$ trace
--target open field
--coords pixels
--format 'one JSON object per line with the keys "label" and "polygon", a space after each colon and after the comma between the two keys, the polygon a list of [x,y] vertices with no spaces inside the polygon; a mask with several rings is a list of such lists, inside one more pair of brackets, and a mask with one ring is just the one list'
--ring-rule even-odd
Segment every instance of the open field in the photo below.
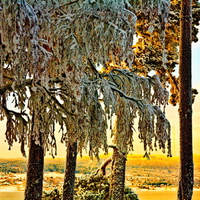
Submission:
{"label": "open field", "polygon": [[[126,176],[126,185],[137,188],[142,189],[146,189],[163,188],[167,187],[168,189],[173,188],[178,186],[179,164],[179,157],[168,157],[161,155],[152,155],[150,160],[149,160],[141,155],[127,155]],[[79,165],[78,169],[83,173],[88,173],[95,170],[100,164],[96,161],[91,161],[88,157],[84,157],[79,160],[78,165]],[[195,179],[195,183],[194,187],[198,189],[200,188],[200,155],[194,155],[194,162],[195,174],[194,172]],[[108,156],[102,155],[100,158],[100,163],[104,161]],[[110,169],[108,165],[107,173],[109,175]]]}
{"label": "open field", "polygon": [[[173,189],[177,188],[178,182],[179,161],[178,157],[167,158],[166,156],[159,156],[161,155],[151,156],[150,160],[145,158],[141,155],[128,155],[127,159],[126,178],[126,185],[132,187],[136,189],[148,189],[152,190],[157,189],[165,190],[166,189]],[[24,190],[25,182],[25,174],[26,170],[27,160],[23,158],[19,158],[15,159],[0,159],[0,191],[17,191]],[[47,190],[51,190],[55,188],[61,188],[63,183],[63,175],[65,163],[65,159],[58,158],[56,159],[45,159],[45,166],[44,189]],[[76,173],[77,176],[89,175],[95,172],[102,162],[106,160],[110,156],[106,155],[101,155],[99,163],[97,160],[91,161],[89,157],[85,156],[81,158],[78,158]],[[200,155],[194,155],[195,171],[195,188],[200,190]],[[107,176],[110,172],[110,165],[108,165],[107,170]]]}
{"label": "open field", "polygon": [[[127,165],[127,180],[129,180],[134,187],[144,188],[149,189],[153,189],[156,187],[164,187],[171,188],[176,187],[178,186],[179,166],[179,157],[176,157],[168,158],[164,156],[151,156],[151,159],[149,160],[135,156],[134,155],[132,156],[128,156]],[[200,188],[200,158],[199,154],[194,156],[195,170],[195,174],[194,172],[195,179],[195,183],[194,187],[196,188]]]}

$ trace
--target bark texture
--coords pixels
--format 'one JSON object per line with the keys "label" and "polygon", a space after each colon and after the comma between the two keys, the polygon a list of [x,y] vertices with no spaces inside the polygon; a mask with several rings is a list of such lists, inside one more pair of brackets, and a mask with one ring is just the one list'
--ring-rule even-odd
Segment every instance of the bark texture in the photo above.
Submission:
{"label": "bark texture", "polygon": [[113,159],[111,179],[110,185],[109,198],[109,199],[114,200],[123,200],[124,194],[124,190],[125,176],[126,160],[126,156],[122,153],[119,152],[117,148],[113,148]]}
{"label": "bark texture", "polygon": [[29,155],[28,164],[27,177],[25,193],[25,200],[41,200],[42,198],[43,179],[44,160],[44,150],[42,146],[35,144],[35,140],[32,139],[30,143]]}
{"label": "bark texture", "polygon": [[192,137],[192,98],[191,75],[191,51],[192,31],[191,27],[192,27],[192,0],[181,0],[181,12],[180,17],[181,21],[180,24],[181,28],[180,39],[180,66],[179,70],[180,78],[180,102],[179,106],[180,124],[180,176],[179,183],[178,200],[191,200],[193,192],[193,160]]}
{"label": "bark texture", "polygon": [[74,198],[74,193],[75,175],[76,166],[77,152],[77,143],[75,142],[72,144],[68,144],[67,150],[66,161],[66,165],[64,181],[63,188],[63,200],[73,200]]}

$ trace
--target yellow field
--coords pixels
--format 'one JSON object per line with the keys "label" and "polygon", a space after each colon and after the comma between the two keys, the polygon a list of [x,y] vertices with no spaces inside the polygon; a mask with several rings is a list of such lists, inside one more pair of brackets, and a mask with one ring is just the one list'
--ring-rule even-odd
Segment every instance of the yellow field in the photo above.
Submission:
{"label": "yellow field", "polygon": [[[179,165],[179,157],[173,157],[169,158],[163,155],[151,155],[149,161],[147,158],[143,158],[143,155],[127,155],[126,172],[126,185],[133,187],[148,189],[153,189],[156,187],[178,187]],[[99,162],[95,159],[92,161],[88,156],[78,157],[77,164],[76,172],[77,176],[81,176],[84,174],[93,174],[106,159],[112,155],[101,155]],[[0,159],[0,171],[5,174],[16,173],[25,173],[27,168],[27,159],[21,158],[9,159]],[[60,173],[64,173],[65,165],[65,158],[57,158],[53,159],[48,157],[45,161],[45,173],[54,172]],[[195,177],[195,188],[200,188],[200,155],[194,155],[194,163],[195,171],[194,175]],[[110,163],[107,167],[107,175],[109,175],[111,166],[110,167]]]}
{"label": "yellow field", "polygon": [[[126,176],[126,180],[128,185],[135,187],[143,188],[148,189],[152,189],[155,187],[165,187],[163,186],[172,187],[178,187],[179,165],[179,157],[167,157],[163,155],[151,155],[149,161],[147,158],[143,158],[143,155],[127,155]],[[85,156],[81,158],[78,158],[77,169],[79,169],[81,173],[88,173],[86,172],[92,173],[99,167],[101,163],[107,159],[111,155],[100,155],[100,162],[97,162],[97,160],[91,161],[89,157]],[[194,163],[195,171],[194,175],[195,177],[195,188],[200,188],[200,155],[194,155]],[[110,166],[107,167],[107,174],[111,173],[110,172]]]}

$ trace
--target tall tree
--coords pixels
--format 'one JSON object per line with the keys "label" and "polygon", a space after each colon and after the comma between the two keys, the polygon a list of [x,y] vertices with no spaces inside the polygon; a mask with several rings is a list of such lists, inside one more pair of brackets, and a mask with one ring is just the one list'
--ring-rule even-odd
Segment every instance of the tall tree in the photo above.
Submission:
{"label": "tall tree", "polygon": [[180,101],[179,105],[180,125],[180,177],[179,184],[178,199],[183,200],[191,200],[193,192],[193,182],[194,184],[193,175],[193,159],[192,136],[192,100],[191,77],[191,53],[192,31],[192,0],[183,0],[181,2],[180,25],[180,64],[179,68],[180,80]]}
{"label": "tall tree", "polygon": [[[114,143],[115,145],[113,159],[113,169],[111,175],[111,179],[110,198],[115,199],[116,197],[123,199],[123,195],[125,171],[126,155],[130,150],[134,150],[133,139],[134,133],[137,128],[139,132],[139,139],[143,142],[144,146],[144,150],[148,155],[152,151],[158,148],[163,150],[164,153],[168,149],[167,155],[171,157],[170,125],[160,107],[165,107],[168,101],[168,92],[162,88],[161,84],[157,75],[150,78],[145,78],[133,75],[132,73],[125,70],[121,72],[124,74],[117,73],[120,78],[117,80],[118,88],[123,88],[123,93],[122,93],[116,97],[117,101],[117,105],[115,109],[116,119],[115,125],[113,129]],[[122,98],[124,94],[130,95]],[[136,118],[138,118],[138,124],[136,124]],[[135,98],[130,99],[127,97],[133,97]],[[136,81],[138,85],[134,84]],[[121,181],[119,184],[119,179]],[[119,192],[121,195],[119,197]]]}

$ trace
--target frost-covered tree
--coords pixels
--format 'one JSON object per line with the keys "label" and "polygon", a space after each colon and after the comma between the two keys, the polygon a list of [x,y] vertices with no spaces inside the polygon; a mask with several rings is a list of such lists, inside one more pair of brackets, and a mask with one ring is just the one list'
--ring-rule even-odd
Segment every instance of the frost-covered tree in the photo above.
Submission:
{"label": "frost-covered tree", "polygon": [[[97,156],[102,148],[107,154],[107,137],[106,132],[108,120],[112,120],[113,116],[117,115],[117,123],[114,136],[116,147],[119,153],[126,155],[128,150],[132,148],[134,120],[138,115],[139,121],[138,127],[140,140],[144,143],[144,150],[148,153],[157,145],[165,151],[167,144],[170,156],[170,134],[169,123],[166,119],[161,107],[166,105],[168,95],[161,85],[158,76],[144,78],[135,73],[133,69],[134,57],[132,46],[137,19],[136,14],[139,10],[147,14],[153,27],[154,23],[154,16],[159,16],[161,29],[161,33],[164,32],[169,10],[169,0],[161,0],[142,1],[138,0],[95,0],[54,1],[22,0],[6,0],[0,2],[0,50],[1,54],[0,79],[0,112],[1,120],[7,119],[6,139],[10,148],[16,140],[20,142],[23,155],[25,156],[24,145],[28,145],[30,149],[29,154],[29,169],[30,175],[35,169],[35,174],[32,178],[27,173],[27,178],[26,199],[41,199],[42,177],[37,171],[37,165],[35,165],[32,147],[36,145],[43,152],[49,151],[54,156],[56,152],[55,125],[58,124],[62,135],[61,140],[69,149],[75,144],[80,155],[84,149],[88,150],[90,157]],[[96,67],[101,64],[105,68],[114,64],[122,68],[123,62],[129,69],[116,69],[106,74],[97,72]],[[73,196],[68,197],[66,193],[63,193],[63,199],[73,199]],[[15,108],[11,108],[9,104],[10,98]],[[162,34],[161,42],[166,38]],[[164,48],[161,56],[165,56]],[[43,158],[39,158],[42,164]],[[99,101],[100,96],[103,102]]]}
{"label": "frost-covered tree", "polygon": [[[158,148],[163,150],[168,149],[167,155],[171,157],[170,124],[165,117],[164,112],[161,108],[167,105],[169,94],[162,86],[157,75],[150,78],[146,78],[138,76],[131,72],[124,70],[116,70],[117,72],[113,73],[113,71],[109,73],[109,78],[115,80],[115,86],[113,89],[118,92],[115,98],[117,101],[115,109],[116,120],[115,125],[112,130],[114,139],[114,146],[112,146],[114,151],[112,160],[112,165],[110,194],[111,199],[117,199],[115,198],[123,199],[124,184],[125,176],[125,171],[126,155],[130,150],[134,150],[133,139],[135,129],[138,129],[140,138],[144,145],[144,150],[148,156],[152,151]],[[136,122],[139,117],[138,124]]]}

